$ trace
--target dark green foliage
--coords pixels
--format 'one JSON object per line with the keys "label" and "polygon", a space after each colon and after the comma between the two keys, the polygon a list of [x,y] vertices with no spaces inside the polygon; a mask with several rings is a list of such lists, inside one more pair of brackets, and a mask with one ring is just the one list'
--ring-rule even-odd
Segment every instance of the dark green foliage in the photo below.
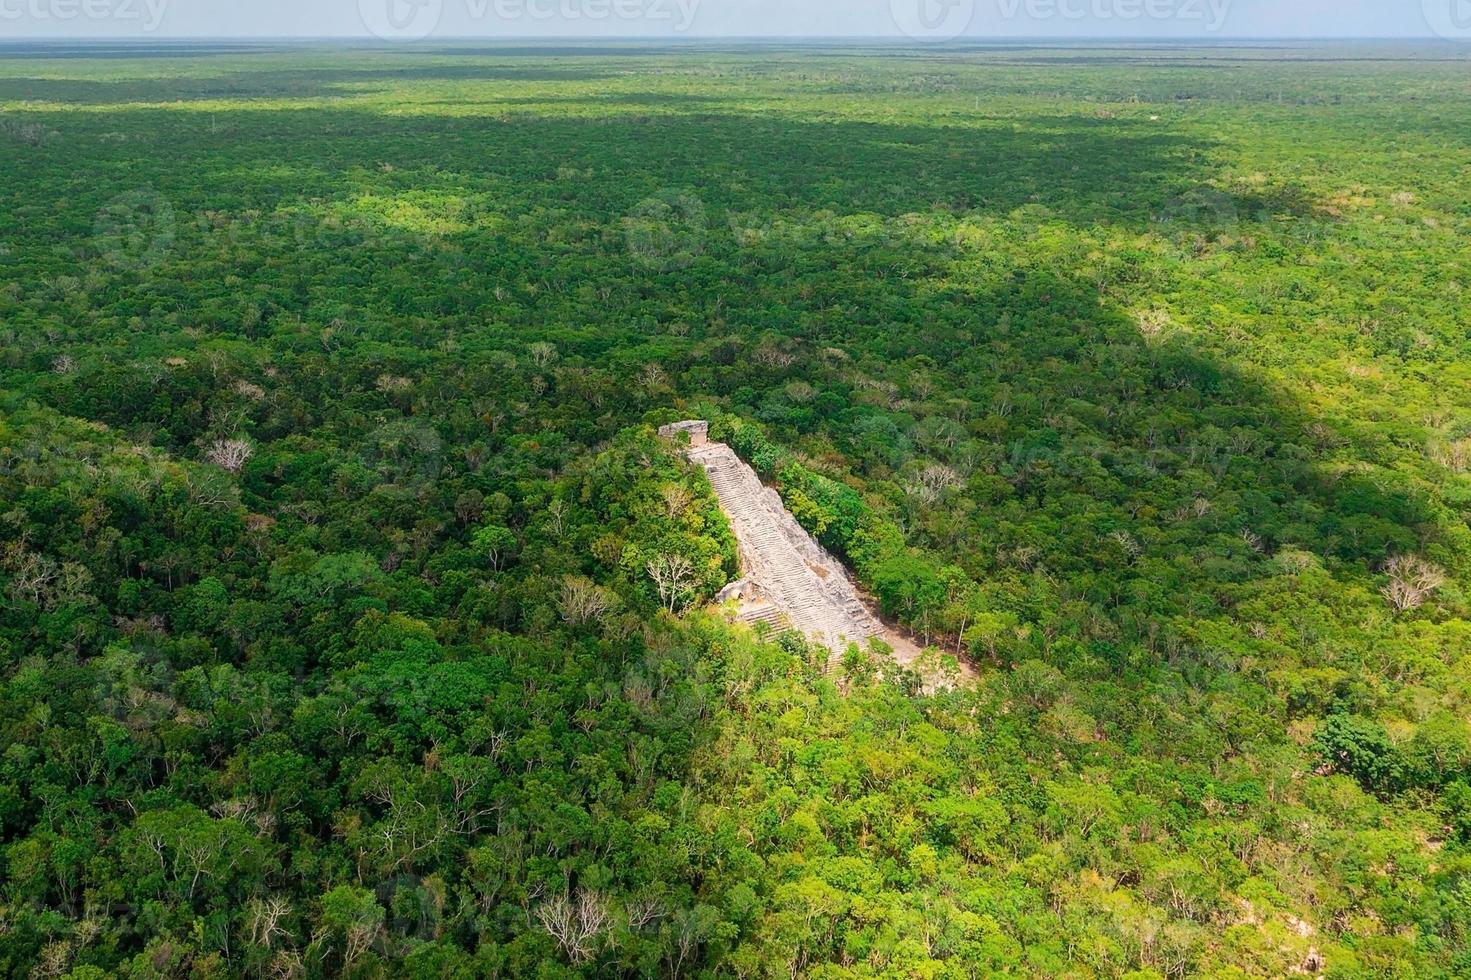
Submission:
{"label": "dark green foliage", "polygon": [[1352,715],[1333,715],[1327,719],[1314,737],[1314,748],[1327,765],[1358,780],[1364,788],[1377,793],[1391,794],[1405,787],[1408,777],[1407,766],[1401,752],[1391,741],[1382,726],[1361,717]]}

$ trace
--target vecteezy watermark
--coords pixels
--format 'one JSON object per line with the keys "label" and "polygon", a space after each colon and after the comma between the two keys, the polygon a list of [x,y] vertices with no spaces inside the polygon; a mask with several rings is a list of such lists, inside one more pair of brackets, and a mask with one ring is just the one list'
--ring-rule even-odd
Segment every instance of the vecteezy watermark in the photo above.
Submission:
{"label": "vecteezy watermark", "polygon": [[996,0],[1002,18],[1009,21],[1024,19],[1038,21],[1083,21],[1131,23],[1140,21],[1169,22],[1199,26],[1202,31],[1212,33],[1222,30],[1229,18],[1232,0]]}
{"label": "vecteezy watermark", "polygon": [[8,137],[28,146],[35,147],[43,146],[58,134],[38,123],[4,117],[0,115],[0,136]]}
{"label": "vecteezy watermark", "polygon": [[1445,39],[1471,43],[1471,0],[1423,0],[1423,9],[1426,22],[1435,34]]}
{"label": "vecteezy watermark", "polygon": [[63,24],[80,20],[94,22],[109,21],[118,22],[145,32],[155,32],[161,24],[167,11],[169,0],[0,0],[0,21],[16,22],[29,20],[44,25]]}
{"label": "vecteezy watermark", "polygon": [[638,21],[668,24],[675,32],[686,33],[693,25],[701,0],[465,0],[470,18],[477,21],[492,18],[503,21],[529,20],[542,22],[556,20],[567,22]]}
{"label": "vecteezy watermark", "polygon": [[1154,216],[1157,223],[1169,230],[1215,235],[1235,231],[1241,223],[1241,216],[1234,200],[1231,196],[1211,186],[1199,186],[1171,198]]}
{"label": "vecteezy watermark", "polygon": [[177,232],[177,225],[174,209],[166,198],[152,189],[140,189],[118,195],[101,208],[95,217],[93,242],[104,261],[115,269],[123,271],[143,271],[161,262],[173,246]]}
{"label": "vecteezy watermark", "polygon": [[973,21],[975,12],[975,0],[890,0],[890,9],[892,20],[900,32],[916,40],[938,42],[953,40],[965,33]]}
{"label": "vecteezy watermark", "polygon": [[97,211],[87,249],[79,254],[95,257],[108,267],[119,272],[145,273],[175,255],[208,254],[284,255],[353,249],[376,249],[403,255],[422,255],[433,243],[374,221],[371,215],[326,211],[305,201],[283,202],[274,209],[231,213],[216,210],[192,211],[177,208],[159,192],[144,188],[117,195]]}
{"label": "vecteezy watermark", "polygon": [[665,191],[638,204],[623,221],[629,251],[638,265],[657,271],[671,271],[687,267],[692,264],[703,250],[708,224],[704,203],[693,194],[681,191]]}
{"label": "vecteezy watermark", "polygon": [[443,14],[443,0],[359,0],[359,11],[362,22],[369,32],[381,39],[403,41],[420,40],[428,37],[437,27]]}
{"label": "vecteezy watermark", "polygon": [[[676,33],[686,33],[693,25],[702,0],[454,0],[460,9],[451,13],[458,31],[463,20],[476,25],[488,21],[504,23],[526,22],[544,24],[555,21],[579,25],[596,25],[607,21],[637,22],[666,26]],[[370,33],[383,40],[409,41],[427,39],[438,27],[446,16],[445,0],[359,0],[359,10],[363,24]]]}

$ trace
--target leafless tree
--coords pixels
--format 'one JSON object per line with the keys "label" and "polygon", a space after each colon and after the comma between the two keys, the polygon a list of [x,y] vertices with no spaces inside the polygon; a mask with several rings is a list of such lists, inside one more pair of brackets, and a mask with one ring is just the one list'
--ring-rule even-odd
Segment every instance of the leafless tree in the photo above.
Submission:
{"label": "leafless tree", "polygon": [[610,921],[608,905],[598,893],[580,888],[574,897],[564,894],[537,907],[537,917],[542,926],[560,946],[563,952],[572,963],[581,964],[589,962],[595,955]]}
{"label": "leafless tree", "polygon": [[687,601],[687,592],[694,579],[694,566],[688,557],[677,553],[660,553],[646,563],[646,570],[656,586],[661,602],[669,612],[676,613]]}
{"label": "leafless tree", "polygon": [[1442,569],[1420,558],[1413,556],[1396,556],[1385,566],[1390,580],[1381,592],[1397,612],[1401,613],[1419,608],[1446,582],[1446,574]]}
{"label": "leafless tree", "polygon": [[275,954],[269,962],[266,969],[266,975],[274,980],[298,980],[305,975],[305,970],[300,953],[294,950],[281,950]]}
{"label": "leafless tree", "polygon": [[561,609],[564,620],[570,625],[577,626],[593,620],[600,620],[613,608],[614,600],[610,593],[584,577],[576,576],[569,576],[564,580],[561,598]]}
{"label": "leafless tree", "polygon": [[233,386],[235,393],[250,401],[258,402],[264,400],[266,393],[262,387],[243,379],[238,379]]}
{"label": "leafless tree", "polygon": [[1172,325],[1172,319],[1168,311],[1160,308],[1152,308],[1135,312],[1135,318],[1140,334],[1149,341],[1156,338],[1167,331]]}
{"label": "leafless tree", "polygon": [[264,900],[255,899],[246,907],[246,926],[247,940],[251,945],[268,950],[273,950],[278,941],[288,936],[281,924],[282,920],[291,914],[291,906],[284,898],[272,897]]}
{"label": "leafless tree", "polygon": [[66,941],[57,941],[48,944],[42,948],[38,960],[32,968],[31,976],[39,979],[60,977],[67,972],[67,968],[73,954],[72,944]]}
{"label": "leafless tree", "polygon": [[796,358],[793,354],[783,351],[769,343],[764,343],[751,354],[751,359],[768,367],[777,368],[786,368],[795,362]]}
{"label": "leafless tree", "polygon": [[201,470],[185,473],[185,485],[192,501],[206,508],[212,508],[237,499],[238,495],[237,488],[229,476],[216,470]]}
{"label": "leafless tree", "polygon": [[640,384],[646,393],[651,393],[667,385],[667,377],[662,368],[657,364],[651,363],[644,366],[640,373]]}
{"label": "leafless tree", "polygon": [[547,511],[550,529],[555,537],[560,538],[564,531],[567,514],[569,509],[566,503],[560,498],[555,498],[548,506]]}
{"label": "leafless tree", "polygon": [[660,919],[666,913],[662,900],[655,898],[642,898],[627,903],[625,907],[625,914],[630,928],[635,931],[639,931]]}
{"label": "leafless tree", "polygon": [[215,440],[206,453],[206,460],[233,473],[238,473],[253,455],[255,449],[250,442],[242,437]]}
{"label": "leafless tree", "polygon": [[44,606],[52,594],[53,587],[60,576],[60,565],[45,556],[25,549],[23,540],[10,543],[0,555],[0,567],[9,573],[11,578],[7,591],[15,599]]}
{"label": "leafless tree", "polygon": [[692,500],[692,494],[686,486],[676,483],[669,483],[661,486],[661,495],[666,508],[667,515],[672,520],[676,519],[682,515]]}
{"label": "leafless tree", "polygon": [[1130,563],[1135,562],[1142,555],[1143,549],[1136,539],[1126,530],[1120,529],[1113,532],[1110,537],[1121,549]]}
{"label": "leafless tree", "polygon": [[344,960],[344,967],[348,968],[372,947],[381,931],[381,924],[374,922],[363,921],[355,923],[348,928],[345,939]]}
{"label": "leafless tree", "polygon": [[906,484],[905,489],[912,495],[927,504],[936,502],[945,491],[959,485],[961,481],[957,473],[950,467],[940,463],[931,463],[914,475]]}
{"label": "leafless tree", "polygon": [[1434,461],[1456,473],[1464,473],[1471,469],[1471,437],[1440,444],[1433,444],[1430,449],[1430,456]]}

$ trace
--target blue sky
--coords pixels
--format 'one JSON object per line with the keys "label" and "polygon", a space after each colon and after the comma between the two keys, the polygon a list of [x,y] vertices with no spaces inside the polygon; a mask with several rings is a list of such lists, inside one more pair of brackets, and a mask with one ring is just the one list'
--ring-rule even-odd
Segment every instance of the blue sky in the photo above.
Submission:
{"label": "blue sky", "polygon": [[1075,38],[1142,37],[1425,37],[1436,35],[1471,41],[1471,0],[247,0],[0,0],[0,39],[35,37],[384,37],[389,39],[566,37],[908,36],[921,39],[1034,37]]}

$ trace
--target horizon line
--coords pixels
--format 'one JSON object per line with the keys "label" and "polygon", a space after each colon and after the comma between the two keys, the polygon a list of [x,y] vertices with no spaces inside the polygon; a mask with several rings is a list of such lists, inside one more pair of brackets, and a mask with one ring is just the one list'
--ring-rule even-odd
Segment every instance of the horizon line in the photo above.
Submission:
{"label": "horizon line", "polygon": [[1271,42],[1276,41],[1318,42],[1422,42],[1471,47],[1458,41],[1434,35],[1291,35],[1221,34],[1169,36],[1127,35],[1110,36],[1054,35],[986,35],[964,36],[942,41],[928,41],[901,34],[826,34],[720,35],[715,34],[643,35],[525,35],[521,36],[447,35],[407,40],[384,39],[368,34],[288,35],[157,35],[90,36],[40,35],[0,39],[0,46],[55,42],[154,43],[214,41],[273,43],[326,41],[355,42],[387,47],[416,47],[445,42],[517,43],[528,42],[664,42],[674,44],[708,41],[760,42],[781,41],[889,41],[922,48],[937,48],[974,43],[998,42],[1189,43],[1233,41]]}

